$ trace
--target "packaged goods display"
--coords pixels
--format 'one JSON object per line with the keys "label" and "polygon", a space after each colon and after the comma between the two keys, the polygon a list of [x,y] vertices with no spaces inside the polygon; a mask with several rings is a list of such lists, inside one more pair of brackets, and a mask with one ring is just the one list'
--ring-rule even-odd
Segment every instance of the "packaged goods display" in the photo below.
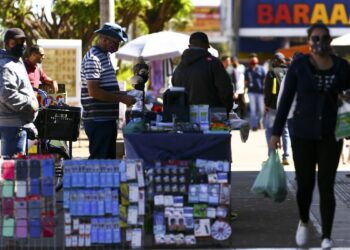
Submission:
{"label": "packaged goods display", "polygon": [[145,214],[145,198],[144,189],[145,183],[144,178],[142,160],[127,160],[123,161],[115,160],[69,160],[64,162],[64,200],[63,204],[65,212],[64,221],[65,247],[115,246],[130,246],[133,248],[138,248],[142,246],[142,235],[143,217]]}
{"label": "packaged goods display", "polygon": [[231,236],[232,230],[230,224],[226,222],[229,213],[230,197],[230,184],[229,179],[230,163],[222,161],[210,161],[197,159],[195,162],[187,161],[172,161],[158,162],[155,167],[148,169],[146,175],[148,201],[152,203],[154,208],[153,215],[153,225],[154,243],[157,245],[196,245],[198,238],[204,237],[219,241],[227,240]]}

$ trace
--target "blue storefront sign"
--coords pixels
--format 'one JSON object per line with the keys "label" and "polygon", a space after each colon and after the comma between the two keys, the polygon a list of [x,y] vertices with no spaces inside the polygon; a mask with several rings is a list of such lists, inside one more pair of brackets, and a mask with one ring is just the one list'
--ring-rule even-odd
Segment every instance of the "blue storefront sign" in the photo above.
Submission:
{"label": "blue storefront sign", "polygon": [[324,1],[310,0],[290,0],[286,1],[276,0],[242,0],[241,15],[240,36],[246,36],[250,37],[255,36],[301,36],[305,35],[305,28],[314,23],[321,22],[329,26],[335,35],[341,35],[350,32],[350,25],[349,21],[350,13],[350,4],[349,0]]}

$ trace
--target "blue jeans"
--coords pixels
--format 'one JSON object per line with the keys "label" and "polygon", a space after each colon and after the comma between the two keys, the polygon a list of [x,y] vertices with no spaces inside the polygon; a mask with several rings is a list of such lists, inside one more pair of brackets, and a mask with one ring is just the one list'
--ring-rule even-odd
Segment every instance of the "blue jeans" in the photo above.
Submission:
{"label": "blue jeans", "polygon": [[[272,130],[277,111],[273,109],[269,108],[268,112],[266,112],[264,122],[265,130],[265,134],[268,147],[268,154],[269,156],[272,151],[272,147],[271,149],[270,141],[272,134]],[[286,124],[283,130],[282,135],[282,145],[283,151],[282,158],[285,159],[289,157],[290,143],[290,138],[287,124]]]}
{"label": "blue jeans", "polygon": [[263,94],[257,93],[248,93],[249,98],[250,118],[250,124],[251,128],[256,129],[258,128],[262,120],[264,112],[264,98]]}
{"label": "blue jeans", "polygon": [[88,138],[89,142],[89,152],[90,154],[89,159],[116,159],[116,148],[117,130],[117,126],[116,121],[89,121],[84,123],[84,128]]}
{"label": "blue jeans", "polygon": [[4,127],[0,126],[1,149],[1,155],[11,157],[13,157],[15,154],[20,153],[24,155],[26,153],[27,137],[27,132],[23,129],[20,127]]}

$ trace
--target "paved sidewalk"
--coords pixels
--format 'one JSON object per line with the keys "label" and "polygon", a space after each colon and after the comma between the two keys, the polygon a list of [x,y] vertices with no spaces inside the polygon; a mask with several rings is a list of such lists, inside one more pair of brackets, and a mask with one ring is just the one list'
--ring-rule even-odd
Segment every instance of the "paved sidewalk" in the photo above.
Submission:
{"label": "paved sidewalk", "polygon": [[[341,247],[345,249],[350,249],[350,179],[345,175],[350,173],[350,165],[343,164],[340,162],[338,169],[338,173],[336,178],[335,191],[337,204],[335,217],[334,221],[332,238],[334,239],[336,247]],[[237,175],[242,171],[260,171],[261,166],[261,162],[267,159],[267,150],[264,132],[262,130],[255,132],[251,132],[248,141],[245,143],[240,142],[239,135],[237,132],[233,132],[232,139],[232,151],[233,165],[232,170],[234,175],[237,170]],[[319,208],[319,198],[317,184],[314,191],[312,206],[311,204],[311,219],[318,238],[321,234],[321,224]],[[280,208],[290,210],[293,206],[294,212],[291,214],[297,218],[297,209],[295,201],[295,196],[296,184],[294,178],[294,168],[292,159],[290,158],[291,165],[285,167],[285,168],[289,182],[289,197],[294,200],[294,204],[286,207],[282,207]],[[297,224],[297,219],[295,219],[295,225],[288,225],[280,221],[281,227],[292,227],[291,233],[294,240],[295,231]],[[316,244],[311,243],[311,247],[317,247],[321,244],[319,238]],[[259,207],[257,203],[256,211],[259,211],[263,209],[263,205]],[[285,245],[281,245],[278,247],[291,247],[287,241]],[[261,243],[256,247],[264,247],[263,243]],[[278,239],[282,237],[282,233],[278,235]],[[251,200],[247,203],[251,203],[254,200]],[[270,223],[267,219],[265,222]],[[273,247],[271,245],[265,247]],[[279,204],[274,205],[279,207]]]}

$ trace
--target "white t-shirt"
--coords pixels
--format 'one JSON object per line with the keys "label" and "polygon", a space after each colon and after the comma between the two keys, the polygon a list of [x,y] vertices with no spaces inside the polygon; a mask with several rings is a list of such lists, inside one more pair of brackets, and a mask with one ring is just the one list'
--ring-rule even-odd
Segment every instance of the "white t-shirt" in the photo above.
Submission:
{"label": "white t-shirt", "polygon": [[245,66],[241,64],[236,68],[234,68],[234,70],[236,77],[236,94],[242,94],[244,93],[245,79],[244,72],[245,74]]}

